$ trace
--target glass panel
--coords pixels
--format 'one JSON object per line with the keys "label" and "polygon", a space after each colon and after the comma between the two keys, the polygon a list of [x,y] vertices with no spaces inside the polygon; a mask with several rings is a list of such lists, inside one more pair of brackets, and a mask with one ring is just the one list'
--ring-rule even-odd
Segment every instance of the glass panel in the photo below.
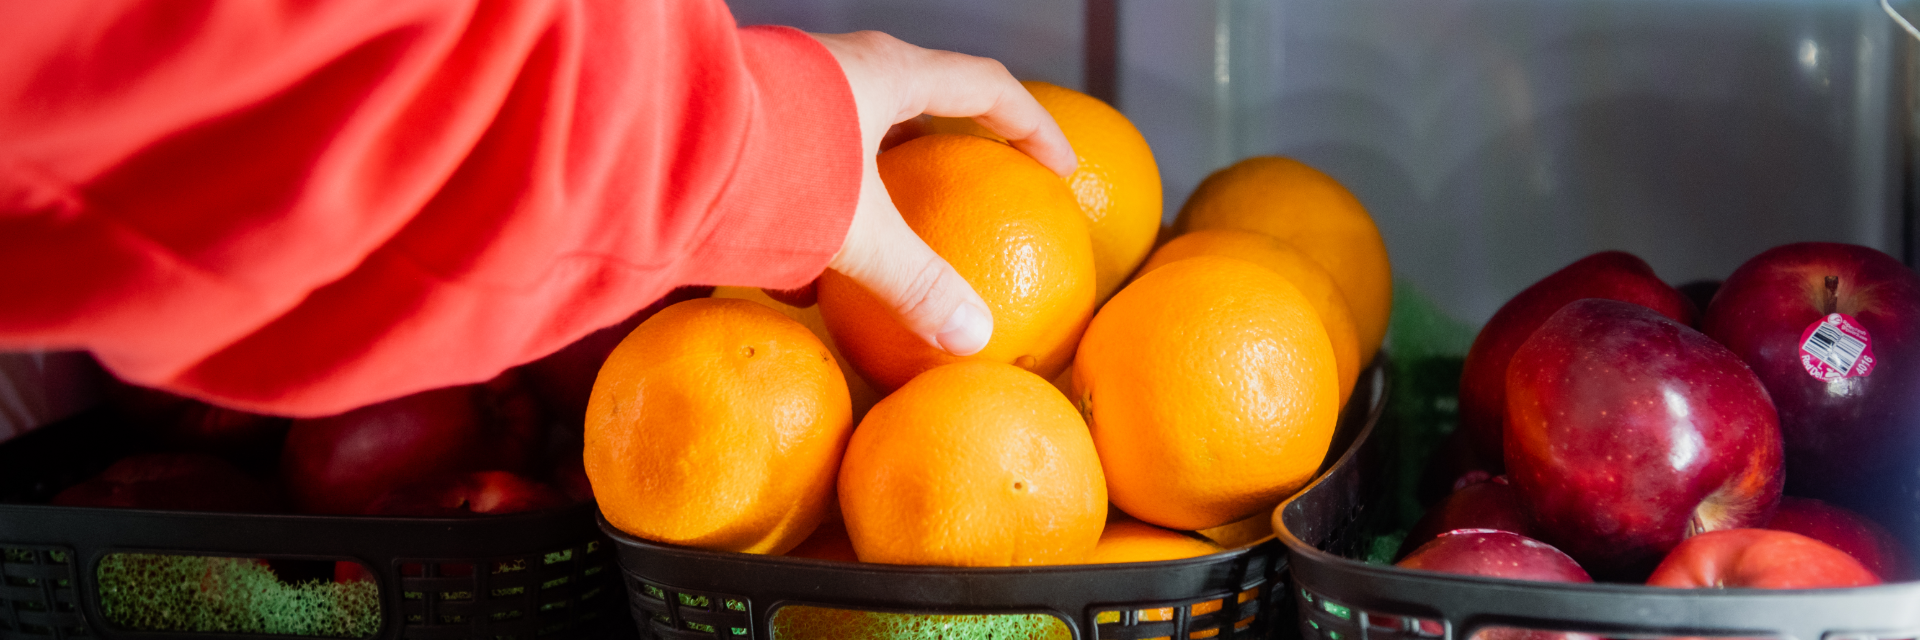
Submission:
{"label": "glass panel", "polygon": [[117,553],[105,556],[98,567],[102,612],[110,623],[125,630],[209,633],[235,633],[358,638],[370,637],[379,631],[382,621],[378,586],[371,571],[355,561],[271,560],[256,558]]}
{"label": "glass panel", "polygon": [[793,605],[779,608],[772,617],[773,637],[777,640],[843,640],[849,638],[902,640],[933,639],[976,640],[1070,640],[1072,634],[1064,621],[1046,614],[932,614],[875,612],[807,605]]}

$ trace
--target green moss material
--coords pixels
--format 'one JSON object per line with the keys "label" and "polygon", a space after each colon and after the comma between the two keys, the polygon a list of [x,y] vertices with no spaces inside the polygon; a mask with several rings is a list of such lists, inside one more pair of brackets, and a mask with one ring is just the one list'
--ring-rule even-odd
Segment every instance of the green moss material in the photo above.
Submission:
{"label": "green moss material", "polygon": [[1071,634],[1065,623],[1055,617],[1043,614],[990,614],[962,615],[883,613],[804,606],[787,606],[776,611],[773,620],[773,637],[777,640],[842,640],[850,638],[879,640],[1069,640]]}
{"label": "green moss material", "polygon": [[382,619],[377,584],[367,581],[340,583],[317,580],[291,584],[283,583],[264,562],[255,559],[122,553],[107,555],[98,566],[102,612],[113,625],[127,630],[242,633],[358,638],[371,636],[379,631]]}

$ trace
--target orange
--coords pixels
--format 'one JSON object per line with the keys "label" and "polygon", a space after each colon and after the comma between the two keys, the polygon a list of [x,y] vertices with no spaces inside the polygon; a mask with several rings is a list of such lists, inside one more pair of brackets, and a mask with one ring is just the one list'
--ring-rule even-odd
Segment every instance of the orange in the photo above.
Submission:
{"label": "orange", "polygon": [[1221,547],[1205,539],[1190,534],[1157,527],[1129,518],[1119,518],[1108,523],[1101,536],[1092,555],[1085,562],[1092,564],[1155,561],[1195,557],[1223,551]]}
{"label": "orange", "polygon": [[1071,403],[1041,377],[1007,364],[975,361],[951,364],[925,372],[879,402],[862,422],[848,445],[839,480],[839,498],[848,533],[861,562],[958,566],[1001,566],[1076,563],[1092,552],[1107,516],[1107,491],[1093,442]]}
{"label": "orange", "polygon": [[857,557],[842,520],[835,518],[828,518],[819,525],[811,535],[785,554],[791,557],[798,557],[846,562],[858,562]]}
{"label": "orange", "polygon": [[[845,355],[839,348],[826,328],[817,304],[809,307],[795,307],[779,301],[766,294],[763,289],[755,287],[737,287],[723,286],[714,288],[711,298],[734,298],[754,301],[781,313],[807,327],[821,340],[837,363],[846,361]],[[856,424],[879,399],[881,394],[849,367],[841,371],[847,384],[852,407],[852,419]]]}
{"label": "orange", "polygon": [[642,323],[615,348],[599,372],[587,407],[583,466],[603,514],[616,528],[649,540],[708,549],[779,554],[800,543],[822,520],[833,496],[839,462],[851,429],[850,402],[844,380],[826,346],[802,325],[762,305],[743,300],[699,299],[675,304]]}
{"label": "orange", "polygon": [[1333,348],[1309,300],[1282,276],[1244,260],[1206,255],[1174,262],[1142,275],[1113,298],[1094,319],[1078,349],[1073,371],[1074,393],[1097,446],[1113,505],[1142,521],[1173,529],[1200,530],[1232,523],[1270,509],[1309,481],[1329,448],[1338,410],[1338,371]]}
{"label": "orange", "polygon": [[1217,527],[1195,531],[1200,535],[1227,549],[1233,549],[1252,544],[1273,536],[1273,510],[1267,510],[1245,519]]}
{"label": "orange", "polygon": [[1340,382],[1340,403],[1344,405],[1357,381],[1361,365],[1358,339],[1352,314],[1341,291],[1330,275],[1311,258],[1285,242],[1263,234],[1231,229],[1209,229],[1180,235],[1156,250],[1139,271],[1144,273],[1176,260],[1204,255],[1231,257],[1252,262],[1280,274],[1307,296],[1321,319],[1335,350]]}
{"label": "orange", "polygon": [[1362,364],[1371,362],[1385,336],[1392,303],[1392,277],[1387,251],[1376,225],[1359,200],[1338,181],[1306,164],[1289,158],[1266,156],[1249,158],[1210,174],[1193,192],[1179,214],[1174,227],[1181,232],[1218,228],[1233,228],[1263,233],[1290,243],[1320,264],[1339,284],[1355,320]]}
{"label": "orange", "polygon": [[[1010,363],[1049,379],[1064,370],[1094,308],[1094,265],[1085,221],[1068,185],[1038,162],[1007,145],[975,136],[939,134],[913,139],[879,155],[878,170],[905,221],[983,297],[994,319],[992,338],[983,350],[964,359]],[[928,344],[904,327],[897,315],[858,283],[830,269],[821,276],[818,289],[819,306],[826,325],[854,368],[883,393],[900,387],[918,373],[961,359]]]}
{"label": "orange", "polygon": [[[1129,119],[1107,103],[1080,92],[1037,80],[1022,83],[1056,121],[1078,156],[1079,169],[1067,178],[1089,223],[1096,261],[1096,300],[1103,303],[1115,293],[1151,250],[1162,219],[1162,187],[1157,165],[1147,141]],[[966,133],[1004,140],[969,119],[938,118],[929,124],[931,130]]]}

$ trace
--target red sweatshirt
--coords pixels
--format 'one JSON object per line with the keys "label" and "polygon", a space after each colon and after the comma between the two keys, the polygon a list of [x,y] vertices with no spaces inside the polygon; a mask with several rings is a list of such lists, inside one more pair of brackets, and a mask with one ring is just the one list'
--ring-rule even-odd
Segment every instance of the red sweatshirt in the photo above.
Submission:
{"label": "red sweatshirt", "polygon": [[86,348],[123,378],[244,409],[290,415],[322,415],[429,388],[484,380],[622,319],[678,284],[794,287],[816,276],[839,246],[852,217],[860,173],[860,140],[851,93],[835,60],[805,34],[782,28],[737,28],[720,0],[330,0],[323,2],[63,1],[21,0],[0,5],[0,186],[0,350]]}

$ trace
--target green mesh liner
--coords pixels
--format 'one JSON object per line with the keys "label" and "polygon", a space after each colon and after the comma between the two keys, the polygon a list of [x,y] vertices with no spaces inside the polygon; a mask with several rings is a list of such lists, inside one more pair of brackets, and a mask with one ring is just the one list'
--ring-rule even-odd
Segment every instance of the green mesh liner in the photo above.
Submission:
{"label": "green mesh liner", "polygon": [[142,631],[218,632],[335,637],[370,637],[379,631],[382,618],[377,584],[368,581],[341,583],[317,580],[288,585],[280,580],[271,569],[256,559],[123,553],[106,555],[99,567],[101,609],[107,620],[119,628]]}
{"label": "green mesh liner", "polygon": [[1479,328],[1451,317],[1407,281],[1396,281],[1387,344],[1391,359],[1391,390],[1382,420],[1395,424],[1398,467],[1392,469],[1387,505],[1391,507],[1370,523],[1368,538],[1361,548],[1365,561],[1389,565],[1406,531],[1425,511],[1415,491],[1434,450],[1458,427],[1458,387],[1465,355]]}
{"label": "green mesh liner", "polygon": [[843,640],[851,638],[870,640],[1068,640],[1072,635],[1066,624],[1053,616],[1042,614],[973,614],[965,615],[882,613],[797,605],[780,608],[773,616],[773,637],[777,640]]}

